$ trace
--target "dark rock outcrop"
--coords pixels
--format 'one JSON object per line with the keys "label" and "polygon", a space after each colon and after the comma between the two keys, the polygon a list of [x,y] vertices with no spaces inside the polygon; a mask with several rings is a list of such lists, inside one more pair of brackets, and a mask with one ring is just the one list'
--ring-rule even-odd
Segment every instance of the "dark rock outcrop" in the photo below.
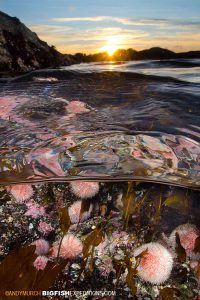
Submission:
{"label": "dark rock outcrop", "polygon": [[0,72],[7,71],[5,72],[12,71],[18,72],[32,70],[38,68],[55,67],[63,65],[68,65],[74,62],[71,56],[60,54],[53,46],[51,47],[45,42],[39,39],[37,35],[29,29],[15,17],[11,17],[4,13],[0,11]]}
{"label": "dark rock outcrop", "polygon": [[176,58],[176,53],[173,52],[167,49],[165,49],[158,47],[154,47],[146,50],[139,51],[135,53],[135,58],[140,60],[147,59],[160,59],[158,60],[165,59],[171,59]]}
{"label": "dark rock outcrop", "polygon": [[138,52],[137,57],[137,59],[154,59],[158,60],[167,59],[182,59],[180,58],[187,59],[196,59],[200,58],[200,51],[193,51],[176,53],[167,49],[162,48],[158,47],[154,47],[147,50],[143,50]]}

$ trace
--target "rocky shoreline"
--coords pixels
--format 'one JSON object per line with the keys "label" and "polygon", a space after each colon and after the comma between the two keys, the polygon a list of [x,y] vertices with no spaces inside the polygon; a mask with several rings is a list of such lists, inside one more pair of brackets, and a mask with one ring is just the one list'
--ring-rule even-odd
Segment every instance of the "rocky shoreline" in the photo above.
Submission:
{"label": "rocky shoreline", "polygon": [[25,72],[41,68],[55,67],[63,65],[69,65],[74,63],[74,59],[68,55],[61,54],[52,46],[50,46],[45,42],[39,39],[37,35],[28,28],[15,17],[11,17],[3,12],[0,12],[0,72]]}

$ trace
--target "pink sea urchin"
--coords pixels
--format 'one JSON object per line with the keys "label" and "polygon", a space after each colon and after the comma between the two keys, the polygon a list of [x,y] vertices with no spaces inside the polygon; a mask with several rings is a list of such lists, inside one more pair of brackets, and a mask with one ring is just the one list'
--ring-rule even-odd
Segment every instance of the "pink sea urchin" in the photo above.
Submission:
{"label": "pink sea urchin", "polygon": [[33,263],[34,267],[38,270],[44,270],[47,264],[48,260],[48,258],[44,256],[38,256],[34,262]]}
{"label": "pink sea urchin", "polygon": [[35,254],[39,255],[43,255],[48,253],[49,249],[49,244],[46,240],[42,239],[39,239],[35,241],[31,244],[36,246],[35,253]]}
{"label": "pink sea urchin", "polygon": [[173,259],[171,254],[165,247],[160,244],[156,242],[152,242],[152,243],[145,244],[141,246],[134,251],[134,256],[136,257],[142,253],[143,251],[144,253],[140,259],[137,269],[139,277],[143,280],[151,283],[152,284],[160,284],[166,281],[169,277],[171,273],[173,265]]}
{"label": "pink sea urchin", "polygon": [[97,182],[78,181],[77,181],[72,181],[74,182],[70,182],[70,187],[72,192],[78,197],[82,199],[91,198],[95,196],[99,191],[99,183]]}
{"label": "pink sea urchin", "polygon": [[18,184],[14,185],[11,185],[7,187],[7,191],[15,198],[18,203],[24,203],[24,202],[32,197],[34,193],[32,186],[29,184]]}
{"label": "pink sea urchin", "polygon": [[[78,238],[71,234],[68,234],[64,236],[64,237],[61,244],[60,251],[59,255],[64,258],[66,259],[69,258],[73,258],[79,255],[82,251],[83,247],[82,243]],[[52,253],[51,253],[53,257],[57,257],[58,254],[59,244],[54,244],[52,248]]]}
{"label": "pink sea urchin", "polygon": [[195,242],[197,238],[198,238],[200,234],[196,226],[192,224],[184,224],[179,226],[178,226],[171,234],[169,238],[170,242],[175,249],[176,239],[176,233],[178,233],[180,240],[180,242],[182,246],[185,250],[188,256],[193,256],[194,253],[193,252],[195,246]]}
{"label": "pink sea urchin", "polygon": [[71,222],[72,223],[74,224],[80,222],[78,221],[82,222],[86,220],[90,217],[92,209],[92,205],[90,205],[89,210],[84,212],[80,215],[81,209],[82,201],[75,201],[68,209],[69,215]]}

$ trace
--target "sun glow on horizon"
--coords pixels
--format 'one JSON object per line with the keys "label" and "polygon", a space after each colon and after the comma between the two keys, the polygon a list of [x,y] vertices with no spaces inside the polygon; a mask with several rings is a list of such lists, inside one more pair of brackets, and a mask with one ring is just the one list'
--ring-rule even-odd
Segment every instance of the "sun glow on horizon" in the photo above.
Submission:
{"label": "sun glow on horizon", "polygon": [[108,37],[107,40],[107,44],[99,49],[102,52],[107,52],[109,56],[112,56],[116,50],[118,50],[121,46],[121,39],[119,37],[115,36],[116,37]]}
{"label": "sun glow on horizon", "polygon": [[106,45],[101,48],[100,49],[101,52],[106,52],[110,55],[108,56],[112,56],[114,53],[119,47],[118,47],[114,45]]}

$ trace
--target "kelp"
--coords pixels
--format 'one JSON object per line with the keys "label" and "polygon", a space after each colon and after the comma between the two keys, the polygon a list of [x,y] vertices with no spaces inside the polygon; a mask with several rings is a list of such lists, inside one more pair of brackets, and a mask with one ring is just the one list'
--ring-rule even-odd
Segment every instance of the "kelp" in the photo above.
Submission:
{"label": "kelp", "polygon": [[176,252],[178,256],[179,261],[182,263],[184,263],[186,260],[186,252],[184,248],[183,247],[180,242],[180,238],[178,233],[176,233]]}
{"label": "kelp", "polygon": [[123,211],[124,225],[124,229],[126,229],[129,223],[131,218],[133,215],[135,211],[135,204],[136,206],[134,199],[135,201],[135,188],[134,190],[135,185],[134,182],[128,182],[128,188],[126,193],[123,197],[122,199],[123,205]]}
{"label": "kelp", "polygon": [[131,259],[127,257],[126,260],[126,264],[128,272],[128,273],[126,277],[126,281],[127,285],[131,291],[131,292],[133,296],[135,295],[137,291],[136,280],[137,272],[137,268],[135,267],[133,268]]}
{"label": "kelp", "polygon": [[195,241],[194,252],[195,253],[197,254],[198,252],[200,255],[200,237],[197,237]]}
{"label": "kelp", "polygon": [[176,209],[184,214],[188,213],[189,209],[190,209],[189,204],[189,198],[187,194],[182,191],[179,190],[168,197],[167,198],[164,202],[164,205],[168,207],[170,207]]}
{"label": "kelp", "polygon": [[64,208],[61,208],[59,212],[59,226],[63,234],[66,234],[67,233],[69,228],[71,224],[70,218],[69,215],[68,210],[65,206]]}
{"label": "kelp", "polygon": [[[39,291],[46,290],[51,287],[59,273],[64,269],[68,261],[64,260],[58,264],[59,263],[48,261],[48,262],[44,270],[38,270],[34,267],[33,263],[36,258],[35,250],[35,246],[27,246],[15,250],[11,253],[4,259],[0,265],[0,281],[1,299],[10,299],[5,296],[5,291]],[[31,299],[31,297],[28,298]]]}
{"label": "kelp", "polygon": [[93,260],[94,248],[98,246],[104,239],[105,238],[105,234],[103,230],[104,228],[104,224],[105,223],[101,222],[100,223],[96,225],[96,227],[92,232],[87,235],[83,242],[83,256],[80,272],[78,278],[79,281],[80,277],[85,269],[89,258],[91,259],[90,264],[90,270],[92,273],[93,269]]}
{"label": "kelp", "polygon": [[90,199],[82,199],[81,206],[80,214],[79,219],[80,222],[82,216],[84,213],[89,211],[91,203]]}
{"label": "kelp", "polygon": [[180,296],[180,292],[175,288],[171,288],[168,287],[164,288],[160,290],[160,294],[162,298],[162,300],[174,300],[178,298],[175,296]]}

